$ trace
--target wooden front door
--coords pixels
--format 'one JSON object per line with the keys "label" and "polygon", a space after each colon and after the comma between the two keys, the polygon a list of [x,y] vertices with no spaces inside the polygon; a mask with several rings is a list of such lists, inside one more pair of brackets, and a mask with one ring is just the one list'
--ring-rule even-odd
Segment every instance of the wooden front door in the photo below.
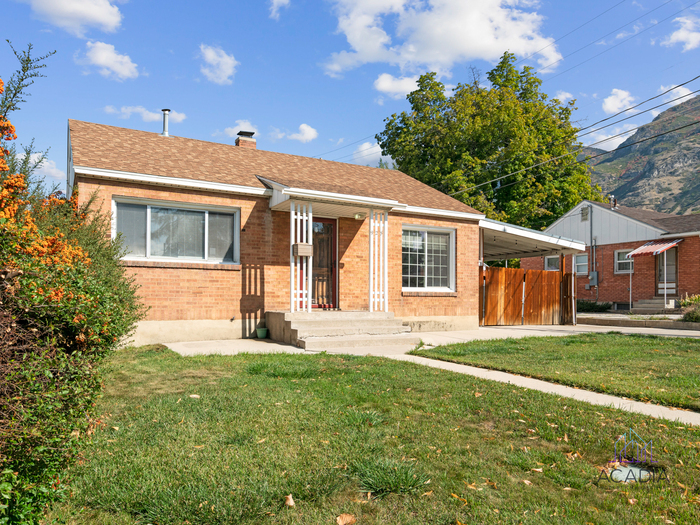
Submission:
{"label": "wooden front door", "polygon": [[336,259],[337,227],[337,221],[333,219],[313,218],[313,262],[312,285],[312,308],[337,308],[337,299],[336,295],[337,283],[337,263]]}

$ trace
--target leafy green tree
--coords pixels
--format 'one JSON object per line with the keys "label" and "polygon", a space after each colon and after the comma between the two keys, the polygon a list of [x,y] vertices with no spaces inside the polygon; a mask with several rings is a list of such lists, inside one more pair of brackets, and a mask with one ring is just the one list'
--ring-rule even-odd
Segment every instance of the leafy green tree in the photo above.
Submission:
{"label": "leafy green tree", "polygon": [[515,55],[506,52],[496,67],[487,74],[489,86],[482,85],[476,74],[471,83],[457,85],[451,96],[446,95],[444,84],[436,80],[436,73],[423,74],[418,81],[418,89],[407,96],[412,110],[385,119],[385,130],[376,136],[384,155],[390,155],[398,169],[431,186],[458,199],[493,218],[536,229],[543,229],[583,199],[602,200],[600,188],[591,184],[589,167],[584,163],[576,163],[576,152],[581,146],[576,137],[578,130],[570,121],[574,100],[565,105],[540,91],[541,81],[528,66],[519,71],[515,66]]}

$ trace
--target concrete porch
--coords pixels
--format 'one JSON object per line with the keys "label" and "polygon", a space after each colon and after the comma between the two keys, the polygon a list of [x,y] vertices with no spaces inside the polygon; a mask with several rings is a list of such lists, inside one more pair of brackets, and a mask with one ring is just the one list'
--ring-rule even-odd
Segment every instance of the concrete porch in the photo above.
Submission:
{"label": "concrete porch", "polygon": [[390,312],[346,311],[320,311],[306,312],[265,312],[266,327],[269,331],[269,337],[273,340],[293,345],[311,352],[315,352],[355,348],[362,348],[368,351],[375,347],[393,347],[409,349],[420,343],[420,337],[411,334],[411,328],[405,325]]}

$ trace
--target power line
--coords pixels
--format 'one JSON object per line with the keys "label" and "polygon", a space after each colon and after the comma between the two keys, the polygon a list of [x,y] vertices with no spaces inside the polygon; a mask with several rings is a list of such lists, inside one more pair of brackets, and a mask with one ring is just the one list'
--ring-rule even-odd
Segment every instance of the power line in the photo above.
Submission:
{"label": "power line", "polygon": [[[355,154],[355,152],[348,154],[331,160],[336,161],[349,157],[356,155]],[[380,147],[379,144],[376,144],[367,149],[365,152],[371,150],[375,149]],[[373,153],[369,153],[355,158],[362,158],[366,156],[368,156],[375,153],[374,151]]]}
{"label": "power line", "polygon": [[[693,4],[676,12],[660,21],[655,23],[635,34],[631,36],[595,55],[569,68],[543,80],[543,83],[570,71],[606,53],[651,29],[655,27],[686,10],[700,3],[700,0],[698,0]],[[552,65],[560,61],[558,61],[551,64]],[[546,68],[550,66],[545,66]]]}
{"label": "power line", "polygon": [[375,135],[371,135],[364,138],[358,140],[354,142],[347,144],[344,146],[326,152],[318,155],[313,156],[312,158],[320,157],[348,147],[368,139],[369,138],[373,138],[374,136]]}
{"label": "power line", "polygon": [[[582,152],[585,147],[590,147],[628,133],[633,130],[629,130],[625,132],[605,139],[583,147],[575,151],[558,156],[528,167],[496,178],[453,193],[448,195],[453,196],[474,189],[487,184],[493,183],[511,176],[516,175],[556,160]],[[696,125],[700,124],[700,121],[696,121],[689,124],[655,135],[637,141],[624,146],[618,147],[614,152],[655,138]],[[613,151],[610,151],[591,156],[587,160],[577,161],[573,163],[581,163],[598,157],[604,155],[609,154]]]}
{"label": "power line", "polygon": [[[536,72],[538,73],[560,62],[565,59],[570,57],[579,52],[597,43],[602,39],[604,39],[613,34],[619,31],[625,27],[633,23],[650,14],[673,1],[674,0],[667,0],[667,1],[648,12],[643,14],[631,21],[627,22],[606,34],[601,37],[599,37],[569,54],[553,62],[544,66]],[[636,33],[634,36],[641,33]]]}
{"label": "power line", "polygon": [[525,60],[527,60],[540,53],[544,50],[550,47],[559,41],[563,39],[600,17],[613,9],[626,1],[627,0],[622,0],[616,4],[584,23],[560,37],[556,39],[550,43],[546,46],[526,57],[520,59],[513,65],[516,65]]}

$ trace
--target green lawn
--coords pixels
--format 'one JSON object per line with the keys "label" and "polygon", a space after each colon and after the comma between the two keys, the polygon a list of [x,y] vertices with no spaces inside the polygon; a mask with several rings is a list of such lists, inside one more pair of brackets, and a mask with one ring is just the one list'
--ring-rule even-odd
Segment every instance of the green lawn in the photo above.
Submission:
{"label": "green lawn", "polygon": [[415,355],[509,372],[614,395],[671,406],[700,411],[700,339],[676,338],[636,335],[589,333],[564,337],[540,337],[470,342],[414,351]]}
{"label": "green lawn", "polygon": [[[71,524],[334,524],[341,513],[354,514],[358,524],[587,523],[700,523],[700,431],[675,424],[605,408],[408,363],[365,357],[318,355],[254,355],[183,358],[158,346],[120,351],[109,363],[105,394],[95,409],[101,421],[92,434],[83,438],[82,460],[67,473],[73,498],[52,510],[48,519]],[[631,427],[653,443],[659,465],[665,466],[670,482],[629,485],[600,481],[598,467],[612,458],[614,440]],[[291,493],[297,506],[284,507],[284,496]]]}

